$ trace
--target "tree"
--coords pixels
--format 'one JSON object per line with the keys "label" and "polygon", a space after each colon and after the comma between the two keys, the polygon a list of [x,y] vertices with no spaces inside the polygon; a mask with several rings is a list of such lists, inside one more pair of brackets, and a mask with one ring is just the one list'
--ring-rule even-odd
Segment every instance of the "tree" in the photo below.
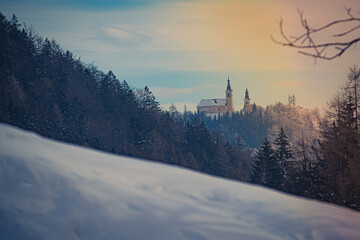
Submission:
{"label": "tree", "polygon": [[330,104],[330,109],[333,113],[326,116],[323,122],[320,145],[320,150],[321,154],[318,166],[321,181],[319,185],[319,191],[325,200],[336,203],[359,209],[360,205],[360,182],[357,180],[360,179],[360,135],[357,127],[356,110],[355,102],[351,88],[344,88],[342,94],[348,96],[345,98],[335,97],[335,103]]}
{"label": "tree", "polygon": [[360,106],[359,102],[360,86],[360,68],[356,66],[354,66],[350,68],[350,72],[348,75],[348,81],[344,84],[346,84],[345,89],[347,89],[352,90],[348,93],[352,95],[354,100],[355,118],[355,127],[358,128],[359,120],[359,116],[358,111]]}
{"label": "tree", "polygon": [[303,136],[296,144],[297,148],[295,153],[297,161],[294,162],[288,170],[288,181],[286,185],[286,190],[294,194],[302,195],[303,196],[310,197],[314,195],[314,182],[316,182],[315,169],[313,166],[313,162],[314,156],[310,145]]}
{"label": "tree", "polygon": [[253,183],[263,184],[270,187],[280,189],[283,181],[283,176],[281,171],[281,167],[279,163],[275,157],[275,153],[270,142],[265,138],[258,151],[256,155],[255,160],[253,167],[253,172],[250,179]]}
{"label": "tree", "polygon": [[136,98],[139,105],[143,110],[151,112],[156,114],[160,112],[159,104],[156,100],[155,96],[153,94],[147,86],[146,85],[144,89],[139,89],[136,93]]}
{"label": "tree", "polygon": [[286,162],[292,159],[293,157],[293,153],[287,136],[285,133],[284,129],[281,127],[278,135],[274,142],[274,144],[276,147],[275,154],[276,158],[280,165],[282,174],[285,178],[287,174],[286,169]]}
{"label": "tree", "polygon": [[0,12],[0,122],[4,122],[34,131],[47,137],[115,153],[122,154],[170,163],[221,176],[236,179],[248,180],[250,156],[250,151],[244,147],[235,147],[229,143],[220,135],[214,140],[206,126],[195,114],[189,111],[185,111],[183,117],[173,105],[171,112],[163,111],[148,87],[136,90],[130,87],[126,81],[120,82],[112,72],[105,73],[99,70],[93,64],[86,65],[79,60],[74,59],[72,53],[65,51],[53,40],[43,39],[33,32],[21,30],[16,17],[9,21]]}
{"label": "tree", "polygon": [[169,108],[169,113],[172,119],[174,119],[176,121],[180,121],[181,117],[181,115],[179,111],[177,109],[174,103],[173,102]]}
{"label": "tree", "polygon": [[[360,17],[355,17],[351,12],[351,8],[348,9],[346,9],[347,17],[343,19],[336,20],[317,28],[314,28],[309,25],[308,20],[304,18],[303,11],[298,10],[300,21],[302,28],[302,33],[296,36],[292,36],[286,33],[285,32],[283,26],[283,20],[280,20],[279,27],[280,25],[280,32],[282,39],[281,41],[277,40],[272,36],[271,37],[274,42],[281,45],[299,49],[298,53],[315,58],[315,62],[318,59],[331,60],[336,58],[342,56],[344,52],[348,50],[351,46],[355,46],[360,40],[360,36],[348,39],[350,33],[354,33],[360,29]],[[319,35],[323,34],[335,27],[335,28],[342,29],[330,36],[325,38],[327,40],[319,40]]]}

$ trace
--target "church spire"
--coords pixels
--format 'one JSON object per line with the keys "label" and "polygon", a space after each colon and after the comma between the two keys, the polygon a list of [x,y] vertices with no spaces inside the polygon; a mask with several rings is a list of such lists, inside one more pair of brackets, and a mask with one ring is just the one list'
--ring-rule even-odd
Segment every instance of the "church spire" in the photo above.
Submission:
{"label": "church spire", "polygon": [[228,91],[232,91],[230,84],[229,76],[228,75],[228,79],[227,82],[228,80],[227,89]]}
{"label": "church spire", "polygon": [[250,100],[249,95],[248,89],[246,87],[245,95],[245,99],[246,99]]}
{"label": "church spire", "polygon": [[233,103],[232,89],[231,88],[229,76],[228,77],[227,83],[228,81],[227,87],[225,92],[226,96],[226,101],[225,108],[226,106],[226,111],[229,115],[229,117],[231,117],[233,112],[234,112]]}

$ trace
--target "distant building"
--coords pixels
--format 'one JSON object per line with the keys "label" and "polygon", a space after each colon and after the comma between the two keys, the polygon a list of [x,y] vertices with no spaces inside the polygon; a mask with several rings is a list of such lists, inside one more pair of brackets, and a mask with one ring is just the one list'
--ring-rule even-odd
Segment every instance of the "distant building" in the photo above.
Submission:
{"label": "distant building", "polygon": [[296,101],[294,93],[293,95],[288,95],[288,102],[290,106],[295,107],[296,105]]}
{"label": "distant building", "polygon": [[212,117],[225,115],[227,112],[231,118],[233,111],[234,113],[233,102],[233,96],[229,78],[228,78],[227,82],[227,86],[225,94],[226,94],[226,98],[224,99],[202,99],[198,105],[197,104],[197,109],[198,113],[203,113],[207,116],[211,116]]}
{"label": "distant building", "polygon": [[252,107],[250,101],[248,89],[246,87],[244,102],[244,106],[243,111],[246,113],[248,113],[252,111]]}

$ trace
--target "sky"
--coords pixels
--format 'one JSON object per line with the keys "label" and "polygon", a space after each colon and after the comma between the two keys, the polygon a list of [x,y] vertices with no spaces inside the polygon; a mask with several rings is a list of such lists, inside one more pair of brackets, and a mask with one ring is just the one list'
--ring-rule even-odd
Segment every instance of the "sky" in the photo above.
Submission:
{"label": "sky", "polygon": [[10,18],[13,13],[18,16],[19,20],[34,28],[41,36],[56,40],[64,49],[72,52],[85,63],[93,64],[106,73],[111,69],[118,79],[127,81],[132,87],[141,88],[148,86],[162,106],[167,109],[173,102],[181,112],[186,104],[188,110],[194,110],[202,98],[224,98],[227,80],[229,76],[233,91],[235,111],[243,107],[245,88],[249,90],[251,101],[258,105],[265,106],[278,102],[287,103],[289,94],[295,94],[297,105],[322,109],[337,91],[346,78],[350,67],[359,64],[360,48],[353,47],[340,58],[332,61],[319,61],[315,64],[312,58],[298,54],[297,50],[277,45],[271,39],[271,35],[280,40],[279,21],[283,18],[285,30],[291,34],[299,33],[301,29],[297,9],[303,10],[311,26],[318,27],[333,20],[347,17],[345,9],[351,7],[353,14],[360,15],[360,4],[358,0],[301,0],[224,0],[220,1],[190,0],[155,0],[151,1],[139,0],[75,0],[0,0],[0,11]]}

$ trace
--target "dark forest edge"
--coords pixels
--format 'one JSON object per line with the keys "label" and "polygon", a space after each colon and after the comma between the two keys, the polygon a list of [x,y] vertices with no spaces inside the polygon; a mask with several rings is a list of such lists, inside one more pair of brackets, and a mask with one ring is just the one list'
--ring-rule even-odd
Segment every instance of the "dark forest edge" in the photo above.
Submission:
{"label": "dark forest edge", "polygon": [[131,89],[126,81],[120,82],[111,71],[107,73],[100,71],[93,65],[87,65],[76,59],[69,51],[65,51],[53,40],[43,39],[32,31],[21,27],[15,15],[10,22],[1,14],[0,19],[0,40],[1,98],[0,121],[34,131],[46,137],[93,148],[109,152],[153,160],[185,167],[211,174],[245,181],[249,179],[249,174],[251,167],[250,152],[247,148],[228,144],[220,135],[215,142],[205,125],[198,116],[191,113],[183,115],[179,118],[173,118],[169,112],[161,110],[158,103],[148,87],[141,89]]}
{"label": "dark forest edge", "polygon": [[334,203],[355,209],[360,210],[360,141],[359,118],[359,96],[360,68],[355,66],[350,68],[347,80],[336,97],[330,101],[328,109],[325,116],[320,120],[319,135],[315,142],[311,143],[304,138],[297,143],[297,150],[295,151],[291,148],[287,136],[282,128],[279,134],[272,144],[265,138],[258,150],[255,157],[255,162],[251,178],[251,182],[264,185],[291,193]]}
{"label": "dark forest edge", "polygon": [[[291,111],[291,109],[280,105],[272,109],[259,107],[249,115],[237,114],[232,119],[227,116],[214,120],[189,112],[179,113],[176,109],[162,110],[148,87],[141,89],[132,89],[126,81],[120,82],[111,71],[104,73],[92,65],[88,65],[75,58],[69,51],[65,51],[53,40],[44,39],[29,29],[21,26],[15,14],[10,21],[0,14],[0,114],[0,121],[33,131],[47,137],[109,152],[142,158],[176,165],[218,176],[261,184],[294,194],[331,202],[360,210],[360,139],[358,127],[358,109],[357,94],[352,89],[353,84],[359,81],[359,77],[347,82],[350,87],[344,89],[336,100],[329,108],[329,113],[320,121],[321,129],[314,142],[301,138],[291,142],[286,135],[292,128],[280,128],[273,137],[273,144],[263,138],[269,134],[268,129],[274,126],[275,118],[268,120],[266,112]],[[242,125],[243,132],[230,136],[234,129],[241,129]],[[242,136],[249,147],[261,147],[255,152],[245,145]],[[360,72],[354,66],[350,74]],[[250,125],[244,128],[245,123]]]}

